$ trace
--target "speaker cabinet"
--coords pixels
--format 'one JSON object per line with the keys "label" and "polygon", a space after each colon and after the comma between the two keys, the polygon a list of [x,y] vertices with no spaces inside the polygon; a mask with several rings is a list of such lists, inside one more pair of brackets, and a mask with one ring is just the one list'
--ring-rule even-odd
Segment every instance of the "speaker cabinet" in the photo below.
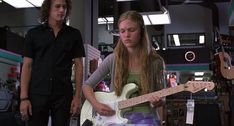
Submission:
{"label": "speaker cabinet", "polygon": [[195,107],[194,110],[194,115],[193,124],[186,124],[187,109],[186,104],[188,102],[179,100],[173,99],[175,100],[167,100],[166,110],[167,119],[166,124],[167,122],[166,126],[222,126],[222,124],[219,106],[218,104],[208,103],[203,103],[199,101],[196,101]]}
{"label": "speaker cabinet", "polygon": [[186,64],[203,63],[209,63],[211,62],[210,53],[211,53],[209,49],[207,48],[193,48],[189,49],[175,49],[161,50],[157,52],[164,58],[166,64]]}
{"label": "speaker cabinet", "polygon": [[194,125],[197,126],[222,126],[221,123],[221,119],[220,112],[218,104],[196,104],[195,106],[194,121]]}

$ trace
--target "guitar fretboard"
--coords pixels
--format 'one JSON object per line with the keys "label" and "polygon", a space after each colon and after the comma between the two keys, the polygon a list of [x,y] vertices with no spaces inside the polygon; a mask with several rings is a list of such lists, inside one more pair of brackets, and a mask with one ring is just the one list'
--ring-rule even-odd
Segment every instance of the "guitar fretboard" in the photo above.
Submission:
{"label": "guitar fretboard", "polygon": [[139,104],[143,103],[148,102],[151,96],[157,96],[161,98],[162,97],[168,96],[176,93],[181,92],[185,90],[185,85],[183,84],[181,85],[179,85],[175,87],[171,88],[162,89],[162,90],[151,93],[144,95],[136,97],[121,101],[118,102],[118,108],[121,109],[133,106]]}

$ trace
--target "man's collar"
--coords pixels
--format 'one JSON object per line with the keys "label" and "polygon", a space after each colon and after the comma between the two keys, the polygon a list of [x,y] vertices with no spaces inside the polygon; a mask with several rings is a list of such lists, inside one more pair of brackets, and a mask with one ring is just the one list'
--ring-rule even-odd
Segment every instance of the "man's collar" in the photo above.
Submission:
{"label": "man's collar", "polygon": [[[49,25],[48,21],[44,22],[41,24],[46,28],[51,28]],[[63,29],[67,27],[66,23],[64,21],[62,24],[62,28],[60,29]]]}

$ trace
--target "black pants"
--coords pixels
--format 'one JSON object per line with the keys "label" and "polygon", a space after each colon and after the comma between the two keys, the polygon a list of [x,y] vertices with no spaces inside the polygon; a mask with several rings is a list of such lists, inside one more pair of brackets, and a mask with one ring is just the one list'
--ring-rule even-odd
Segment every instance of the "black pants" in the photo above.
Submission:
{"label": "black pants", "polygon": [[234,126],[234,86],[232,83],[231,88],[231,92],[229,98],[230,96],[229,100],[230,102],[231,116],[231,121],[230,121],[232,126]]}
{"label": "black pants", "polygon": [[30,95],[30,99],[32,106],[32,115],[28,121],[28,126],[47,126],[48,124],[48,120],[50,115],[51,116],[52,124],[52,126],[69,126],[70,112],[70,108],[72,97],[72,92],[71,94],[61,95],[34,95],[36,94]]}

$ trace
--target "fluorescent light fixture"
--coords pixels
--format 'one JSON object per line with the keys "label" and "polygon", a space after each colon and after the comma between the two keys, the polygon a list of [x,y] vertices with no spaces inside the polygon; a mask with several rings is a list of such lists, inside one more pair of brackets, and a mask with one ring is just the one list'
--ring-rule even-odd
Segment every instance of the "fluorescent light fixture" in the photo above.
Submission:
{"label": "fluorescent light fixture", "polygon": [[106,24],[106,20],[103,18],[98,18],[98,24]]}
{"label": "fluorescent light fixture", "polygon": [[143,16],[143,20],[144,18],[145,25],[155,25],[170,24],[171,22],[169,13],[165,7],[161,7],[161,10],[163,11],[151,12],[145,12],[141,13]]}
{"label": "fluorescent light fixture", "polygon": [[148,15],[142,15],[144,22],[145,25],[151,25],[152,24],[149,19]]}
{"label": "fluorescent light fixture", "polygon": [[107,18],[98,18],[98,24],[107,24],[109,22],[105,19]]}
{"label": "fluorescent light fixture", "polygon": [[197,76],[203,76],[204,74],[204,72],[195,72],[194,75]]}
{"label": "fluorescent light fixture", "polygon": [[200,44],[204,44],[205,42],[205,36],[204,35],[200,35],[199,38],[199,42]]}
{"label": "fluorescent light fixture", "polygon": [[101,17],[103,18],[98,18],[98,24],[113,24],[114,22],[114,18],[112,17]]}
{"label": "fluorescent light fixture", "polygon": [[114,21],[114,18],[112,17],[106,17],[106,20],[111,23],[115,22]]}
{"label": "fluorescent light fixture", "polygon": [[180,46],[180,42],[179,37],[177,34],[174,34],[173,37],[175,44],[175,46]]}
{"label": "fluorescent light fixture", "polygon": [[25,0],[37,7],[40,7],[42,5],[43,1],[44,0]]}
{"label": "fluorescent light fixture", "polygon": [[2,0],[5,2],[16,8],[25,8],[36,7],[34,6],[39,7],[40,7],[43,1],[44,0]]}
{"label": "fluorescent light fixture", "polygon": [[16,8],[21,8],[32,7],[34,6],[25,0],[4,0],[4,2],[5,2]]}
{"label": "fluorescent light fixture", "polygon": [[[170,18],[169,13],[166,9],[167,8],[162,7],[162,11],[156,12],[147,12],[139,13],[142,15],[145,25],[155,25],[170,24],[171,22]],[[100,17],[102,18],[98,18],[98,24],[112,24],[114,22],[114,18],[112,17]]]}
{"label": "fluorescent light fixture", "polygon": [[151,20],[152,24],[153,25],[166,24],[170,24],[170,19],[168,14],[150,14],[152,15],[148,15],[150,20]]}

